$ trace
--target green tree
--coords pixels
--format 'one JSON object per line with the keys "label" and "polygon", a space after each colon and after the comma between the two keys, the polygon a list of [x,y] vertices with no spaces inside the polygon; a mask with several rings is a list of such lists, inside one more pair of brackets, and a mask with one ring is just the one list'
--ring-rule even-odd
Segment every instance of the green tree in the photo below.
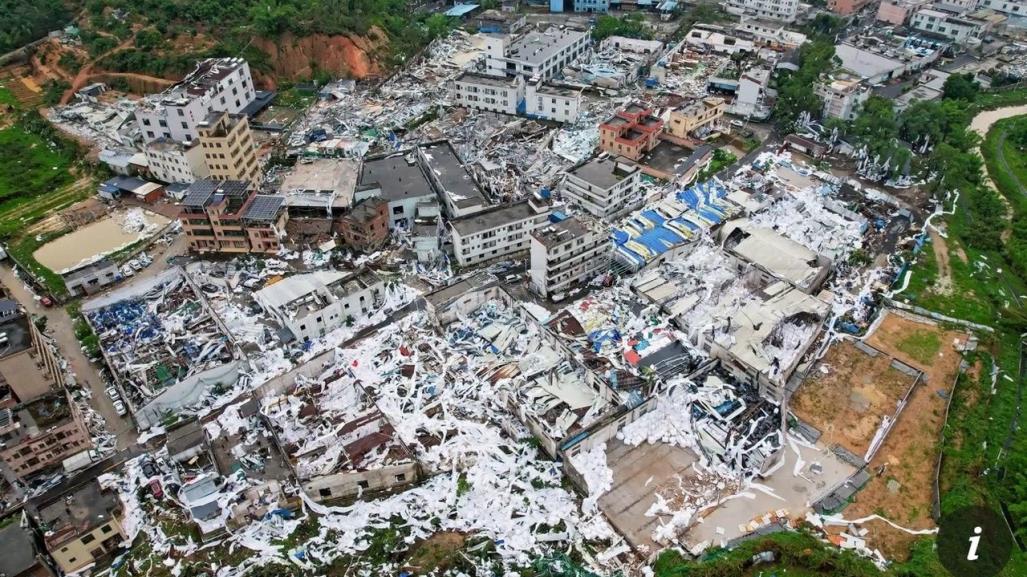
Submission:
{"label": "green tree", "polygon": [[793,131],[796,119],[805,111],[817,117],[822,113],[823,101],[814,93],[814,87],[821,75],[833,66],[834,46],[830,41],[819,39],[802,45],[799,50],[799,70],[793,73],[785,72],[778,80],[778,97],[774,112],[775,121],[786,131]]}
{"label": "green tree", "polygon": [[593,32],[594,39],[598,41],[611,36],[621,36],[648,40],[653,38],[653,33],[640,14],[629,14],[622,17],[618,17],[606,15],[600,15],[597,19]]}
{"label": "green tree", "polygon": [[972,74],[952,74],[946,80],[943,86],[943,99],[956,100],[974,101],[979,90],[979,86],[974,80]]}

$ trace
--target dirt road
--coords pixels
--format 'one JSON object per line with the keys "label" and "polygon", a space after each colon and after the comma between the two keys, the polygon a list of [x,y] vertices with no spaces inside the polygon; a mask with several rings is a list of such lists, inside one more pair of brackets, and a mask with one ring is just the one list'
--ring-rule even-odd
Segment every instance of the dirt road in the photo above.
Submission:
{"label": "dirt road", "polygon": [[2,264],[0,268],[0,281],[8,290],[11,296],[25,307],[28,313],[41,315],[47,318],[46,332],[55,339],[62,354],[68,362],[70,371],[74,374],[77,382],[86,384],[91,392],[91,406],[105,419],[109,433],[117,435],[117,449],[124,449],[135,444],[138,436],[130,419],[118,416],[104,390],[102,381],[96,366],[89,361],[82,352],[80,343],[75,336],[73,322],[63,307],[45,308],[37,304],[23,281],[16,277],[9,264]]}

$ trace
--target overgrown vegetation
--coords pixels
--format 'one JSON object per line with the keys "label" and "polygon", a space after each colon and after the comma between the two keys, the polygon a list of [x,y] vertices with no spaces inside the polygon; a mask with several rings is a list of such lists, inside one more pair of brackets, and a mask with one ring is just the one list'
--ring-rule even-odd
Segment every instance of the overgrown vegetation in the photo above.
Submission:
{"label": "overgrown vegetation", "polygon": [[0,54],[12,50],[45,36],[50,31],[61,28],[70,20],[71,14],[62,0],[0,0],[0,11],[3,15],[0,19]]}
{"label": "overgrown vegetation", "polygon": [[592,31],[593,37],[597,42],[611,36],[619,36],[649,40],[653,39],[653,32],[641,14],[633,13],[619,17],[602,14],[597,18],[595,26]]}
{"label": "overgrown vegetation", "polygon": [[774,120],[783,129],[789,132],[794,129],[796,121],[804,111],[818,117],[823,110],[823,101],[814,93],[814,87],[821,75],[829,70],[833,65],[835,48],[830,40],[818,38],[801,46],[799,50],[799,70],[794,72],[785,71],[777,78],[778,98],[774,111]]}
{"label": "overgrown vegetation", "polygon": [[28,113],[21,121],[0,131],[0,158],[5,159],[0,165],[0,212],[7,202],[36,197],[68,184],[72,179],[69,169],[75,160],[76,150],[59,139],[55,140],[52,131],[45,128],[50,126],[36,113]]}

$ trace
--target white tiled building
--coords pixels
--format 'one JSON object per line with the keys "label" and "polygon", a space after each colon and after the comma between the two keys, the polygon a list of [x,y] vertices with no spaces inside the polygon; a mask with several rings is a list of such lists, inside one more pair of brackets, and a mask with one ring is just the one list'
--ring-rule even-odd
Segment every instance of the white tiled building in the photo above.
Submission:
{"label": "white tiled building", "polygon": [[327,270],[291,276],[254,293],[254,299],[265,312],[274,316],[301,342],[318,338],[335,329],[375,313],[381,305],[384,293],[384,282],[372,272],[366,270],[352,274],[331,270]]}
{"label": "white tiled building", "polygon": [[863,103],[867,101],[871,94],[870,88],[860,78],[849,77],[816,83],[815,92],[824,102],[823,113],[824,118],[838,118],[846,121],[855,119]]}
{"label": "white tiled building", "polygon": [[587,282],[607,270],[610,260],[612,245],[609,239],[609,229],[590,219],[574,217],[538,228],[532,233],[529,272],[532,289],[545,298],[573,289],[578,284]]}
{"label": "white tiled building", "polygon": [[546,223],[548,216],[548,208],[537,204],[533,199],[509,205],[501,206],[467,217],[452,220],[448,223],[451,230],[453,250],[456,261],[459,266],[470,266],[504,258],[519,253],[526,253],[529,249],[531,232]]}
{"label": "white tiled building", "polygon": [[543,118],[560,122],[575,122],[579,118],[581,103],[581,91],[549,85],[541,83],[527,85],[525,100],[526,113],[531,116]]}
{"label": "white tiled building", "polygon": [[211,175],[204,157],[204,153],[198,141],[194,141],[188,144],[177,142],[167,138],[161,138],[145,145],[144,151],[147,161],[149,170],[153,178],[168,183],[183,183],[190,184]]}
{"label": "white tiled building", "polygon": [[798,0],[727,0],[726,5],[727,11],[736,14],[745,14],[765,19],[792,22],[796,20],[799,4]]}
{"label": "white tiled building", "polygon": [[469,72],[464,72],[451,81],[451,94],[455,105],[481,110],[513,115],[518,114],[518,106],[525,94],[525,85],[523,77],[517,76],[510,78],[503,75],[488,75]]}
{"label": "white tiled building", "polygon": [[531,30],[514,39],[508,35],[486,35],[486,65],[488,74],[512,76],[518,75],[541,80],[548,80],[559,74],[565,65],[575,62],[590,49],[590,33],[566,28],[551,27],[545,31]]}
{"label": "white tiled building", "polygon": [[963,15],[932,8],[925,8],[915,12],[910,21],[910,27],[915,30],[941,35],[958,44],[978,43],[989,28],[988,23],[969,15]]}
{"label": "white tiled building", "polygon": [[255,99],[255,90],[248,62],[240,58],[211,58],[200,62],[195,70],[184,79],[161,94],[152,95],[141,101],[135,113],[144,141],[148,143],[160,138],[167,138],[177,141],[193,141],[198,138],[197,125],[202,122],[213,112],[239,113]]}
{"label": "white tiled building", "polygon": [[1022,0],[979,0],[978,8],[986,8],[1009,15],[1027,17],[1027,3]]}
{"label": "white tiled building", "polygon": [[563,193],[570,204],[579,206],[593,216],[604,219],[614,219],[640,207],[643,201],[640,190],[641,172],[638,166],[624,158],[604,155],[581,163],[568,170],[563,186]]}

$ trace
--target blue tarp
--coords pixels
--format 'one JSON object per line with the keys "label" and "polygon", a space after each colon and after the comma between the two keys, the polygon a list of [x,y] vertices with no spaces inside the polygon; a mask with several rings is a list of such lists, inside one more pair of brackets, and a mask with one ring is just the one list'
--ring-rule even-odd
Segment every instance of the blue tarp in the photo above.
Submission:
{"label": "blue tarp", "polygon": [[445,16],[456,17],[463,17],[479,7],[479,4],[457,4],[445,12]]}
{"label": "blue tarp", "polygon": [[651,221],[655,225],[662,225],[665,221],[667,219],[655,211],[650,209],[642,210],[642,216]]}
{"label": "blue tarp", "polygon": [[613,232],[613,237],[615,244],[619,245],[623,245],[630,239],[630,235],[628,233],[621,230],[615,229]]}
{"label": "blue tarp", "polygon": [[658,227],[645,233],[634,240],[658,255],[663,253],[674,246],[685,242],[685,239],[680,236],[669,228],[662,227]]}

